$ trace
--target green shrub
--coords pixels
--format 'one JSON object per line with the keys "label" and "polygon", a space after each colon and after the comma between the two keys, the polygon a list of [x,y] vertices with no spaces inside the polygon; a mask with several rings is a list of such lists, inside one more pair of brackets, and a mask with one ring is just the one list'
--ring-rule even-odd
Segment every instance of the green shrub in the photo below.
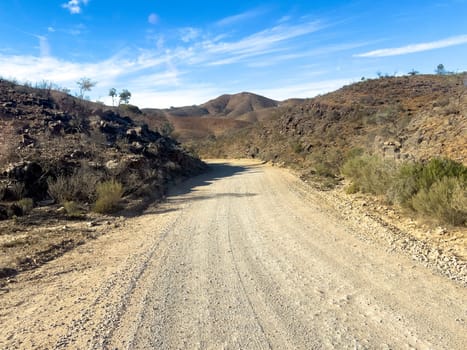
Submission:
{"label": "green shrub", "polygon": [[425,163],[417,162],[407,162],[400,165],[399,170],[392,187],[391,192],[391,196],[394,201],[399,203],[404,206],[414,209],[412,205],[412,197],[421,191],[429,192],[432,185],[446,177],[451,178],[455,178],[462,182],[467,182],[467,168],[462,164],[446,158],[434,158]]}
{"label": "green shrub", "polygon": [[309,162],[313,172],[320,177],[326,178],[322,180],[334,179],[338,178],[340,166],[342,165],[343,153],[338,149],[334,148],[330,148],[325,151],[316,151],[311,153],[307,158]]}
{"label": "green shrub", "polygon": [[122,197],[123,193],[123,188],[122,184],[114,180],[110,180],[97,184],[96,190],[97,194],[97,199],[94,206],[94,211],[101,213],[110,213],[118,209],[118,205]]}
{"label": "green shrub", "polygon": [[360,191],[364,193],[369,193],[377,195],[387,194],[392,185],[397,173],[397,167],[394,161],[388,160],[384,160],[376,156],[363,155],[348,159],[341,168],[342,173],[352,180],[353,187],[352,191]]}
{"label": "green shrub", "polygon": [[431,185],[429,189],[421,189],[412,199],[413,208],[417,211],[425,215],[430,216],[444,222],[455,225],[464,225],[467,221],[467,192],[466,183],[460,179],[455,177],[444,177]]}
{"label": "green shrub", "polygon": [[394,203],[398,203],[404,206],[412,208],[412,198],[420,189],[420,183],[419,179],[423,166],[421,163],[411,162],[405,162],[400,164],[398,170],[391,187],[388,193],[388,198],[390,202]]}
{"label": "green shrub", "polygon": [[292,142],[291,142],[290,146],[292,150],[295,154],[299,154],[303,152],[303,147],[301,143],[302,142],[296,141]]}
{"label": "green shrub", "polygon": [[364,152],[363,148],[357,147],[353,147],[346,152],[344,156],[345,160],[346,160],[360,156],[361,156],[365,153]]}
{"label": "green shrub", "polygon": [[16,204],[21,210],[23,214],[27,214],[28,213],[33,209],[34,205],[34,201],[30,198],[23,198],[16,202]]}
{"label": "green shrub", "polygon": [[467,168],[462,164],[446,158],[434,158],[427,162],[408,162],[397,164],[393,161],[385,160],[375,156],[364,156],[352,157],[345,162],[341,170],[344,175],[351,179],[352,183],[347,189],[347,193],[355,193],[359,191],[379,195],[385,195],[389,202],[396,202],[423,215],[432,217],[442,222],[457,225],[464,225],[467,220]]}
{"label": "green shrub", "polygon": [[65,201],[64,203],[63,201],[63,206],[68,217],[69,216],[71,218],[78,218],[82,216],[82,212],[81,209],[77,203],[73,201]]}
{"label": "green shrub", "polygon": [[432,184],[440,180],[445,177],[456,177],[462,179],[462,181],[467,181],[467,168],[461,163],[445,158],[433,158],[427,163],[423,165],[418,175],[418,179],[419,189],[429,189]]}

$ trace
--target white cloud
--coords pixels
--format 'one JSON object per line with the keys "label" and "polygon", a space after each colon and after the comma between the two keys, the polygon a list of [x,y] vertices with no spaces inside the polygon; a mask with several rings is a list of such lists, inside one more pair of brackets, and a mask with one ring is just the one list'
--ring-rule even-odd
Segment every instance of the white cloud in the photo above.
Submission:
{"label": "white cloud", "polygon": [[[105,101],[109,88],[114,87],[118,89],[127,88],[133,93],[132,102],[143,107],[164,107],[196,104],[204,102],[218,95],[226,92],[215,79],[210,85],[193,84],[194,81],[209,81],[210,77],[199,75],[203,70],[209,75],[207,66],[232,64],[240,62],[247,63],[260,62],[264,59],[279,62],[313,54],[310,50],[308,40],[313,33],[325,27],[318,21],[300,23],[289,21],[248,35],[234,38],[225,34],[203,32],[196,28],[184,28],[177,32],[180,39],[176,46],[165,46],[172,43],[164,40],[163,33],[155,35],[153,31],[148,31],[148,40],[153,44],[151,48],[135,50],[126,49],[115,55],[106,59],[92,62],[78,62],[51,56],[50,47],[46,36],[37,36],[41,55],[33,56],[29,55],[15,56],[0,52],[0,71],[6,71],[20,81],[38,81],[47,80],[76,91],[76,81],[85,75],[98,83],[91,93],[91,98],[98,97]],[[310,96],[316,90],[323,92],[324,85],[314,86],[287,83],[282,89],[259,90],[264,95],[279,99],[295,96]],[[240,75],[237,85],[233,85],[233,80],[229,80],[229,86],[245,86]],[[324,49],[333,50],[346,49],[345,45]]]}
{"label": "white cloud", "polygon": [[214,97],[222,94],[222,91],[209,85],[194,85],[190,86],[185,86],[181,88],[166,90],[143,90],[136,93],[132,93],[131,103],[137,105],[141,108],[168,108],[172,106],[178,107],[183,106],[189,106],[206,102]]}
{"label": "white cloud", "polygon": [[199,37],[200,33],[200,30],[197,29],[192,27],[187,27],[179,30],[181,36],[181,40],[186,43],[190,42]]}
{"label": "white cloud", "polygon": [[354,55],[356,57],[382,57],[403,55],[437,49],[464,44],[467,44],[467,35],[460,35],[436,41],[423,43],[413,44],[405,46],[394,48],[388,48],[375,50],[360,54]]}
{"label": "white cloud", "polygon": [[274,99],[281,101],[290,98],[307,98],[337,90],[338,89],[345,85],[356,81],[356,79],[350,78],[348,79],[340,79],[317,81],[310,83],[301,83],[282,86],[280,88],[260,89],[255,90],[256,93]]}
{"label": "white cloud", "polygon": [[204,40],[189,48],[190,57],[192,58],[192,63],[204,63],[207,65],[223,65],[230,64],[242,61],[252,57],[275,53],[290,50],[291,48],[287,46],[290,41],[317,31],[323,27],[320,22],[316,21],[294,25],[281,25],[270,28],[239,39],[235,41],[223,41],[222,36],[218,41],[210,40]]}
{"label": "white cloud", "polygon": [[153,25],[157,24],[159,20],[159,16],[157,14],[153,13],[151,13],[148,17],[148,23],[152,24]]}
{"label": "white cloud", "polygon": [[51,33],[56,31],[54,27],[50,26],[47,28],[48,32],[52,32]]}
{"label": "white cloud", "polygon": [[39,40],[39,44],[40,56],[42,57],[46,57],[50,56],[51,48],[50,50],[50,45],[47,38],[48,37],[36,35],[38,36],[36,36]]}
{"label": "white cloud", "polygon": [[62,4],[62,7],[66,9],[68,9],[71,14],[77,14],[81,13],[82,9],[82,5],[86,5],[89,1],[90,0],[70,0],[66,3]]}
{"label": "white cloud", "polygon": [[224,18],[215,23],[218,25],[221,26],[226,26],[234,24],[250,19],[257,17],[261,14],[264,13],[264,9],[258,8],[257,9],[253,9],[242,13],[227,17]]}
{"label": "white cloud", "polygon": [[319,47],[309,50],[305,51],[301,51],[279,55],[265,58],[261,57],[260,58],[250,62],[248,62],[248,66],[253,67],[263,67],[272,66],[283,62],[284,61],[292,60],[301,58],[312,57],[349,50],[360,47],[364,46],[368,43],[360,43],[348,43]]}

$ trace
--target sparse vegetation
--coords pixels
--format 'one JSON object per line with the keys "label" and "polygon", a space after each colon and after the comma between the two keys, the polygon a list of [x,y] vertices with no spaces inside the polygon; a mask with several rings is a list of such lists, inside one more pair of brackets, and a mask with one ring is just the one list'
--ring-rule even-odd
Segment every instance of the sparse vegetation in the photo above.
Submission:
{"label": "sparse vegetation", "polygon": [[453,225],[464,225],[467,221],[467,191],[466,182],[456,177],[448,177],[446,176],[433,183],[428,189],[423,188],[414,195],[411,201],[412,206],[416,211],[425,215]]}
{"label": "sparse vegetation", "polygon": [[12,199],[20,200],[23,198],[25,191],[25,184],[21,182],[17,181],[16,181],[9,186],[9,191],[12,196]]}
{"label": "sparse vegetation", "polygon": [[446,70],[443,64],[438,64],[436,68],[435,73],[439,75],[444,75],[446,74]]}
{"label": "sparse vegetation", "polygon": [[395,202],[418,213],[452,225],[464,225],[467,220],[467,168],[462,164],[446,158],[434,158],[427,162],[410,162],[399,163],[374,156],[363,155],[351,158],[342,167],[342,173],[353,181],[348,188],[348,193],[362,192],[385,196],[388,202]]}
{"label": "sparse vegetation", "polygon": [[[162,117],[154,121],[136,106],[125,103],[119,109],[70,96],[68,91],[48,81],[18,85],[16,81],[7,81],[0,78],[0,207],[2,262],[0,269],[0,279],[38,266],[99,235],[101,230],[91,231],[83,228],[86,223],[77,223],[86,217],[92,218],[99,216],[88,211],[109,212],[118,209],[120,203],[122,209],[142,209],[140,198],[145,197],[144,205],[161,199],[170,181],[200,173],[205,167],[199,159],[194,158],[173,139],[163,136],[155,131],[166,119]],[[95,84],[87,79],[78,81],[80,98]],[[175,165],[170,167],[163,166],[169,162]],[[120,201],[123,195],[127,196],[125,202]]]}
{"label": "sparse vegetation", "polygon": [[96,185],[102,179],[103,175],[98,173],[87,167],[81,167],[68,176],[66,175],[60,175],[55,179],[49,177],[48,184],[48,194],[59,203],[63,203],[71,201],[86,202],[94,201],[96,194]]}
{"label": "sparse vegetation", "polygon": [[82,100],[84,97],[84,93],[87,91],[91,91],[94,86],[96,86],[97,82],[93,81],[90,78],[84,77],[77,81],[77,82],[80,92],[79,96]]}
{"label": "sparse vegetation", "polygon": [[97,197],[96,201],[94,205],[94,211],[101,213],[110,213],[118,209],[118,206],[123,195],[123,188],[122,184],[114,180],[100,182],[96,187]]}
{"label": "sparse vegetation", "polygon": [[109,91],[109,95],[112,99],[112,106],[116,105],[115,104],[115,99],[117,96],[117,90],[115,88],[111,88]]}
{"label": "sparse vegetation", "polygon": [[119,97],[119,104],[123,103],[128,104],[130,100],[131,96],[131,92],[126,89],[124,89],[120,92]]}
{"label": "sparse vegetation", "polygon": [[342,167],[342,173],[349,178],[352,179],[352,192],[359,191],[365,193],[370,193],[376,195],[385,195],[388,191],[395,179],[397,170],[394,161],[384,160],[376,156],[363,155],[348,159]]}
{"label": "sparse vegetation", "polygon": [[23,198],[16,202],[16,204],[21,210],[23,215],[27,214],[28,213],[33,209],[34,205],[34,201],[30,198]]}
{"label": "sparse vegetation", "polygon": [[83,213],[79,205],[74,201],[65,201],[64,203],[63,201],[63,206],[68,217],[73,218],[79,218],[83,216]]}

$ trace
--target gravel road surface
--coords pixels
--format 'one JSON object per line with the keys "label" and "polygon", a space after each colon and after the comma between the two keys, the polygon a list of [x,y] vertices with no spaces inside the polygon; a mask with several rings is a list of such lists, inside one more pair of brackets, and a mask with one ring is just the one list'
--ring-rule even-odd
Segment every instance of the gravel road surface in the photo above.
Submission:
{"label": "gravel road surface", "polygon": [[6,349],[293,349],[467,349],[467,293],[463,286],[436,273],[400,253],[391,252],[363,238],[365,232],[355,232],[357,225],[349,225],[325,203],[320,202],[291,172],[252,161],[212,161],[210,172],[178,186],[164,204],[147,210],[142,216],[120,219],[120,226],[113,231],[40,268],[21,277],[0,298],[0,348]]}

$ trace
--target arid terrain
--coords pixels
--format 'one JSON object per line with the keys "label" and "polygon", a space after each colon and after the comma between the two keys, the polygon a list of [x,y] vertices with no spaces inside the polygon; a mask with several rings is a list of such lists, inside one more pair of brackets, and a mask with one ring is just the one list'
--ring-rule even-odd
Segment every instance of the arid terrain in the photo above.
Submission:
{"label": "arid terrain", "polygon": [[[116,219],[115,226],[104,235],[37,269],[20,275],[3,289],[0,299],[1,349],[53,349],[71,348],[106,349],[146,349],[203,348],[256,349],[285,348],[310,349],[360,349],[369,348],[462,349],[466,343],[466,263],[456,263],[456,277],[450,280],[438,270],[408,254],[403,245],[403,239],[369,215],[358,216],[340,208],[332,195],[312,189],[288,171],[255,161],[212,161],[210,172],[192,179],[175,188],[163,205],[151,207],[140,217]],[[102,230],[100,224],[92,230]]]}
{"label": "arid terrain", "polygon": [[[467,94],[462,75],[387,77],[363,81],[312,99],[292,99],[280,102],[250,93],[223,95],[198,106],[142,110],[128,103],[115,108],[81,99],[51,89],[35,89],[0,80],[0,253],[0,349],[9,349],[365,349],[463,349],[467,343],[467,162]],[[100,184],[109,182],[121,187],[108,210],[98,210]],[[208,160],[208,168],[196,154]]]}
{"label": "arid terrain", "polygon": [[[131,111],[131,105],[123,105],[117,108],[87,101],[47,87],[41,89],[24,86],[0,79],[0,286],[4,284],[4,279],[41,265],[95,237],[90,228],[98,222],[110,221],[96,212],[122,210],[133,213],[148,203],[162,199],[169,184],[176,182],[205,170],[205,164],[187,151],[175,140],[163,135],[156,130],[129,117],[138,114]],[[112,180],[121,187],[113,207],[100,209],[96,207],[98,185]]]}

